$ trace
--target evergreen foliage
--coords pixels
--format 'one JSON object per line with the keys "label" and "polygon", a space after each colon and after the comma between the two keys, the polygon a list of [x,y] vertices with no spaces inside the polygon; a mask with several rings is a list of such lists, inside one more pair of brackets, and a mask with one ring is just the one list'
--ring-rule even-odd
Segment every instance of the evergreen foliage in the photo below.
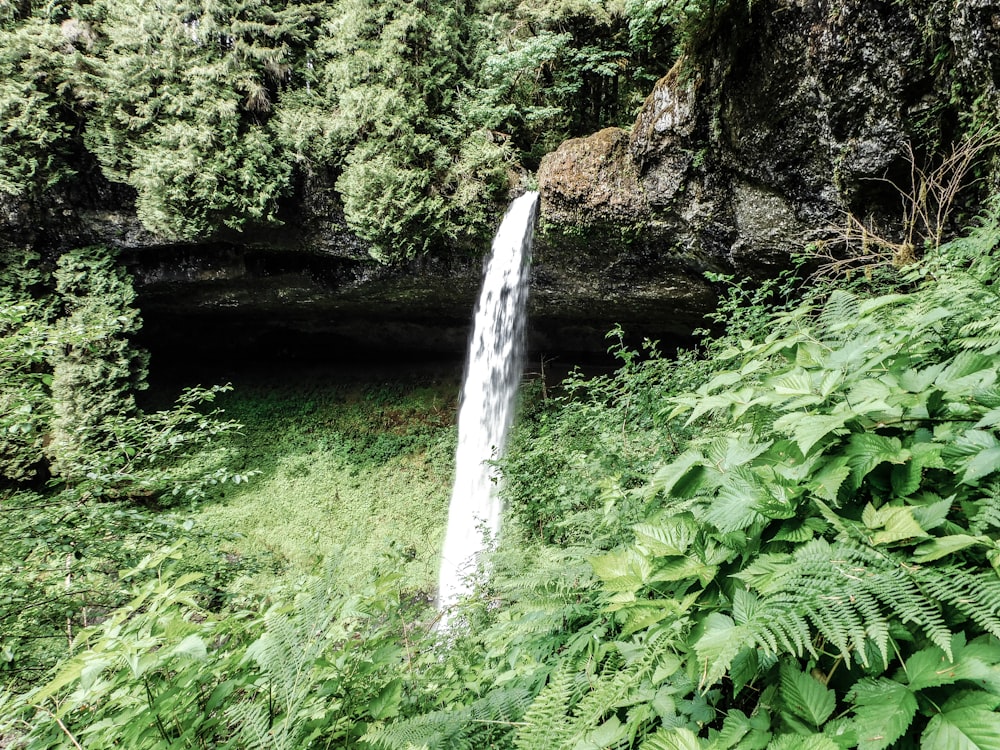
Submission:
{"label": "evergreen foliage", "polygon": [[36,294],[43,280],[37,253],[26,252],[19,258],[0,259],[0,393],[0,476],[18,482],[30,479],[37,474],[42,454],[43,441],[52,416],[52,405],[48,395],[52,372],[47,369],[48,333],[52,313],[50,304]]}
{"label": "evergreen foliage", "polygon": [[73,125],[72,79],[67,67],[64,50],[65,38],[59,27],[40,17],[30,17],[14,24],[0,15],[0,141],[0,192],[16,195],[29,194],[50,186],[73,173],[66,158]]}
{"label": "evergreen foliage", "polygon": [[62,308],[50,350],[51,382],[53,416],[50,440],[46,449],[54,474],[68,478],[85,476],[91,469],[87,462],[109,450],[115,441],[109,427],[114,420],[128,418],[136,412],[134,393],[145,386],[146,359],[131,346],[130,337],[142,326],[138,312],[132,305],[135,294],[126,271],[115,264],[113,254],[100,247],[88,247],[68,253],[60,258],[55,274],[56,293]]}
{"label": "evergreen foliage", "polygon": [[312,6],[300,2],[277,8],[252,0],[219,5],[186,2],[126,4],[110,3],[81,8],[80,21],[96,39],[86,54],[87,72],[77,93],[89,104],[84,140],[108,177],[135,187],[139,217],[147,227],[173,237],[188,238],[210,234],[224,226],[238,229],[249,223],[277,223],[277,201],[289,188],[291,163],[276,149],[268,124],[276,97],[303,63],[299,56],[316,20]]}
{"label": "evergreen foliage", "polygon": [[34,197],[96,162],[107,179],[134,188],[137,213],[144,226],[169,238],[188,239],[282,223],[281,206],[305,174],[335,184],[348,225],[385,261],[411,258],[432,248],[478,248],[507,194],[559,141],[607,126],[628,124],[649,87],[674,61],[672,29],[703,13],[702,7],[636,2],[523,3],[512,8],[483,0],[461,2],[256,0],[141,2],[103,0],[74,4],[19,3],[0,12],[0,192]]}

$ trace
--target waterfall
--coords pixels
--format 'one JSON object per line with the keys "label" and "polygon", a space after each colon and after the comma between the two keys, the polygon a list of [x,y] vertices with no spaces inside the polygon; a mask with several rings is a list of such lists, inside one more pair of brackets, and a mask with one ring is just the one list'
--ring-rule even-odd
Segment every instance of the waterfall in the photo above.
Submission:
{"label": "waterfall", "polygon": [[459,410],[455,476],[439,577],[438,604],[447,618],[447,609],[469,591],[464,578],[474,570],[485,539],[494,539],[499,532],[501,508],[495,471],[488,461],[501,457],[513,416],[516,393],[520,381],[528,288],[528,267],[539,193],[530,191],[512,202],[496,234],[475,313]]}

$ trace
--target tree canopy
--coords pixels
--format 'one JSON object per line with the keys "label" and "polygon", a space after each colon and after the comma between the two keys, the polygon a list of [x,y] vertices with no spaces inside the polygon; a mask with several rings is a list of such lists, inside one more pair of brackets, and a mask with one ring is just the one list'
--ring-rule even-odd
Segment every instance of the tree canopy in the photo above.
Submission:
{"label": "tree canopy", "polygon": [[4,4],[0,15],[0,192],[28,197],[59,184],[95,158],[106,179],[134,187],[138,217],[149,230],[181,240],[210,236],[220,230],[280,224],[280,207],[302,174],[324,173],[338,192],[349,226],[387,260],[411,257],[435,246],[462,247],[481,237],[511,187],[562,139],[630,120],[653,79],[669,67],[673,51],[663,48],[677,19],[649,0],[523,3],[512,8],[487,0],[413,2],[409,0],[309,2],[298,0],[96,0],[92,2]]}

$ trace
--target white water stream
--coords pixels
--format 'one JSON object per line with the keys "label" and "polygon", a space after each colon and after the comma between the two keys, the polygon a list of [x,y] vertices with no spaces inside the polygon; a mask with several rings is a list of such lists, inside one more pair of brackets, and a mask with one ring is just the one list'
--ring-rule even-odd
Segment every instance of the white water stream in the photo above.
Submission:
{"label": "white water stream", "polygon": [[455,475],[439,578],[438,605],[446,620],[448,608],[471,590],[466,577],[475,571],[478,557],[489,541],[497,537],[500,527],[501,508],[495,471],[489,463],[502,455],[513,416],[516,393],[521,377],[530,254],[538,197],[538,192],[528,192],[512,202],[495,236],[474,318],[459,412]]}

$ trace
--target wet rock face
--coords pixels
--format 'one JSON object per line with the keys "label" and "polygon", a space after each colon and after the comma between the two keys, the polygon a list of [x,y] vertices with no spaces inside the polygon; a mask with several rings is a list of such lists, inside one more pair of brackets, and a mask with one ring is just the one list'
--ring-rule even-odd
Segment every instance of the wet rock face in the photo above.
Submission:
{"label": "wet rock face", "polygon": [[[909,145],[922,161],[951,142],[962,112],[996,123],[1000,66],[1000,0],[961,0],[957,3],[795,0],[768,0],[736,5],[709,45],[696,51],[656,84],[631,129],[567,142],[543,160],[539,173],[546,248],[570,244],[583,254],[621,253],[630,232],[635,253],[675,261],[663,266],[678,282],[707,268],[754,276],[770,276],[810,243],[836,234],[847,211],[873,212],[890,232],[900,217],[900,196],[890,180],[905,188],[910,174]],[[618,177],[613,195],[601,181],[605,174]],[[707,304],[707,297],[692,292],[691,305]]]}

